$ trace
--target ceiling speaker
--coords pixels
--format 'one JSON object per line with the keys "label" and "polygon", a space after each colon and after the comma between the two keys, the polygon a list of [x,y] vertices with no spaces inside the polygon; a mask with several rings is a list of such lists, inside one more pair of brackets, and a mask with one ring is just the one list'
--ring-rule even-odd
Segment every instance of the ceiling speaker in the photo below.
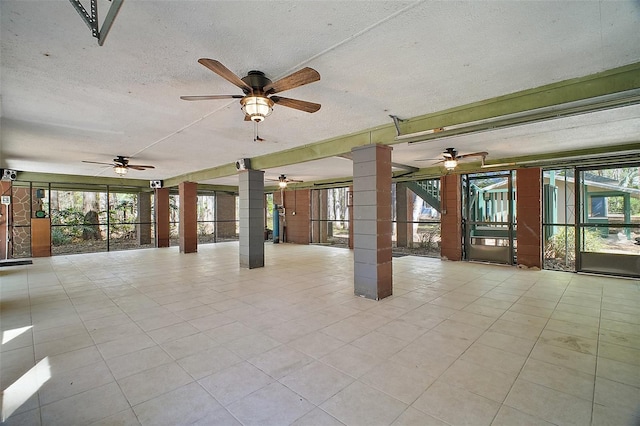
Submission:
{"label": "ceiling speaker", "polygon": [[150,188],[154,189],[158,189],[162,188],[162,181],[160,180],[150,180]]}
{"label": "ceiling speaker", "polygon": [[243,170],[247,170],[251,169],[250,160],[249,158],[243,158],[236,161],[236,168],[238,171]]}
{"label": "ceiling speaker", "polygon": [[4,169],[2,175],[2,180],[6,180],[15,181],[17,177],[17,172],[14,170]]}

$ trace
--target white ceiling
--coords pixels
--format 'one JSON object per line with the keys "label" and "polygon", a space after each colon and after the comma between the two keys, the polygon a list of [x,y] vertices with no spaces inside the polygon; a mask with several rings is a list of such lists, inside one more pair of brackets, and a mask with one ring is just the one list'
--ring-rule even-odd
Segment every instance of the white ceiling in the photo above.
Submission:
{"label": "white ceiling", "polygon": [[[256,156],[272,153],[391,123],[390,114],[409,118],[605,70],[640,61],[640,3],[636,1],[297,1],[125,1],[106,41],[101,48],[68,0],[25,1],[1,0],[0,5],[2,127],[0,137],[0,167],[27,171],[113,177],[112,169],[81,161],[109,161],[117,155],[131,156],[134,163],[153,164],[157,169],[143,172],[131,171],[126,177],[144,179],[164,179]],[[461,152],[488,151],[492,159],[618,144],[640,142],[640,106],[631,107],[417,144],[394,144],[393,161],[420,167],[428,165],[416,159],[438,157],[443,148],[454,146]],[[181,101],[179,95],[242,94],[239,89],[196,62],[201,57],[217,59],[241,77],[256,68],[274,80],[308,65],[322,74],[319,82],[285,92],[281,95],[321,103],[321,110],[313,115],[276,105],[273,114],[260,125],[259,134],[266,142],[254,142],[254,124],[244,121],[238,100]],[[265,171],[268,178],[281,174],[307,181],[350,176],[351,164],[345,159],[330,158]],[[104,18],[111,2],[98,0],[98,12]],[[236,176],[212,180],[207,183],[237,184]]]}

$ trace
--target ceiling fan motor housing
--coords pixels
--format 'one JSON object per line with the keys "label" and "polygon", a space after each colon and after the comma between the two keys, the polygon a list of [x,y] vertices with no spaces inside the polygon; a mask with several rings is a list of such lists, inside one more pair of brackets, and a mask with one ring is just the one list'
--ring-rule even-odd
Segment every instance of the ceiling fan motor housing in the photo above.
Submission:
{"label": "ceiling fan motor housing", "polygon": [[[251,70],[253,71],[249,71],[248,75],[240,79],[243,81],[253,89],[253,95],[264,95],[263,88],[267,85],[273,83],[270,79],[266,77],[264,73],[256,70]],[[245,94],[248,94],[245,90]]]}

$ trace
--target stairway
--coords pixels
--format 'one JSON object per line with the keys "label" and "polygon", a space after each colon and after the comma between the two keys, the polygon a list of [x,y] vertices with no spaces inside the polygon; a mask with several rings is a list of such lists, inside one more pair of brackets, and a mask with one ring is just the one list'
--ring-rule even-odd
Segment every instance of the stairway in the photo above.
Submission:
{"label": "stairway", "polygon": [[403,182],[408,188],[434,208],[441,214],[441,209],[440,202],[441,198],[440,189],[440,179],[429,179],[431,180],[411,181]]}

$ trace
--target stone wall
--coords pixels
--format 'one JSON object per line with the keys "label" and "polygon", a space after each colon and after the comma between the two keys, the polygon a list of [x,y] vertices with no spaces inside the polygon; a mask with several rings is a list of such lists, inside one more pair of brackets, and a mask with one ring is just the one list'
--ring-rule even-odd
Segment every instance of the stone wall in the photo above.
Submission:
{"label": "stone wall", "polygon": [[13,223],[13,258],[27,257],[31,257],[31,233],[30,231],[31,211],[39,209],[39,200],[34,196],[32,197],[28,188],[24,187],[14,187],[12,197]]}

